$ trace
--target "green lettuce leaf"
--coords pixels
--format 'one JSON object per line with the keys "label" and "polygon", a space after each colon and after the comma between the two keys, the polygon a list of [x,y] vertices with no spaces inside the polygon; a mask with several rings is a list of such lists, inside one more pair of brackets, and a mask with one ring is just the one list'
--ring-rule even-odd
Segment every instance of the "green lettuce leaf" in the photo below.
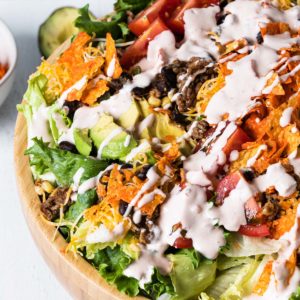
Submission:
{"label": "green lettuce leaf", "polygon": [[31,156],[30,164],[35,167],[35,171],[39,173],[37,174],[42,174],[47,171],[51,171],[55,176],[57,180],[60,185],[70,186],[73,182],[73,178],[78,169],[82,167],[85,170],[81,178],[81,182],[93,177],[97,176],[101,170],[104,170],[107,166],[109,164],[105,161],[98,160],[83,156],[78,154],[74,154],[68,151],[57,149],[49,148],[48,144],[44,143],[41,139],[33,138],[33,146],[26,150],[25,154]]}
{"label": "green lettuce leaf", "polygon": [[262,262],[258,259],[253,259],[251,263],[246,264],[226,270],[223,274],[224,274],[223,278],[215,281],[214,285],[210,287],[210,293],[212,293],[214,288],[216,292],[217,288],[221,293],[223,287],[224,292],[220,296],[219,300],[238,299],[242,299],[245,295],[249,295],[252,291],[258,280],[262,272],[257,272],[257,268],[258,269]]}
{"label": "green lettuce leaf", "polygon": [[290,300],[300,300],[300,285],[294,293],[293,293],[289,299]]}
{"label": "green lettuce leaf", "polygon": [[180,300],[189,299],[197,296],[215,281],[216,267],[217,265],[215,261],[208,260],[203,258],[199,255],[193,250],[186,249],[175,254],[168,255],[169,259],[173,262],[173,267],[170,275],[175,291],[177,295],[172,299]]}
{"label": "green lettuce leaf", "polygon": [[149,0],[118,0],[115,4],[115,13],[104,17],[101,21],[92,19],[89,12],[89,4],[80,9],[80,15],[75,22],[75,26],[81,30],[91,34],[95,33],[97,37],[104,38],[107,32],[110,32],[113,38],[117,40],[117,39],[128,40],[128,37],[132,37],[128,28],[127,23],[127,11],[130,11],[136,14],[148,6],[152,2]]}
{"label": "green lettuce leaf", "polygon": [[144,289],[148,296],[152,299],[156,299],[163,294],[174,295],[174,288],[170,277],[168,276],[164,276],[156,269],[155,268],[151,280],[152,278],[151,283],[148,283],[144,285]]}
{"label": "green lettuce leaf", "polygon": [[138,280],[133,278],[129,278],[123,275],[123,271],[133,262],[132,258],[126,254],[121,250],[120,246],[117,246],[113,248],[108,247],[99,251],[95,253],[94,258],[90,260],[93,265],[97,268],[101,276],[106,279],[108,283],[116,285],[118,290],[130,296],[134,296],[138,295],[139,291],[139,285]]}
{"label": "green lettuce leaf", "polygon": [[282,245],[281,241],[272,239],[255,237],[251,237],[243,236],[239,234],[230,234],[227,242],[228,244],[226,248],[222,251],[226,256],[233,257],[243,257],[257,255],[267,254],[267,255],[275,253],[280,249]]}
{"label": "green lettuce leaf", "polygon": [[65,214],[65,218],[66,220],[74,222],[82,212],[96,203],[98,199],[98,197],[95,189],[92,189],[82,194],[78,194],[76,202],[71,205]]}
{"label": "green lettuce leaf", "polygon": [[122,37],[122,31],[119,25],[120,22],[126,21],[126,14],[121,12],[116,14],[111,17],[110,21],[102,21],[92,20],[89,11],[89,6],[88,4],[79,10],[80,15],[75,22],[75,26],[89,34],[95,33],[97,37],[105,37],[107,32],[110,32],[113,38],[117,39]]}
{"label": "green lettuce leaf", "polygon": [[152,2],[154,2],[151,0],[117,0],[114,6],[115,11],[119,12],[123,12],[130,11],[134,13],[135,14],[139,12],[145,8]]}
{"label": "green lettuce leaf", "polygon": [[17,105],[17,107],[18,111],[23,113],[28,123],[32,122],[32,116],[38,109],[43,103],[47,104],[44,94],[47,84],[48,81],[45,75],[39,74],[40,75],[35,75],[29,79],[28,83],[28,87],[24,95],[24,100],[22,104]]}

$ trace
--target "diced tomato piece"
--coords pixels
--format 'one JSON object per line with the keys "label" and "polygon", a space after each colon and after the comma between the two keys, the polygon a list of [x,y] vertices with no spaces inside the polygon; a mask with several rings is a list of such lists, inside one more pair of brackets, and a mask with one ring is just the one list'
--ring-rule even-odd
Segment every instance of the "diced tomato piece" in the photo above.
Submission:
{"label": "diced tomato piece", "polygon": [[238,150],[238,151],[242,150],[242,145],[247,142],[251,141],[251,139],[250,138],[242,128],[238,127],[235,132],[231,135],[227,141],[227,142],[223,149],[222,149],[226,156],[228,157],[233,150]]}
{"label": "diced tomato piece", "polygon": [[219,183],[216,190],[217,194],[217,202],[218,204],[222,204],[225,198],[228,197],[228,196],[233,189],[235,189],[240,179],[242,178],[242,174],[239,172],[234,172],[224,177]]}
{"label": "diced tomato piece", "polygon": [[241,225],[240,230],[239,228],[239,233],[246,236],[255,237],[265,237],[271,234],[268,226],[265,224],[260,224],[258,225]]}
{"label": "diced tomato piece", "polygon": [[178,249],[182,249],[191,248],[193,247],[193,243],[192,239],[183,237],[178,237],[175,241],[173,246]]}
{"label": "diced tomato piece", "polygon": [[254,218],[260,213],[262,209],[261,208],[258,204],[255,198],[256,197],[252,197],[246,202],[245,207],[245,211],[247,219],[248,220],[250,220]]}
{"label": "diced tomato piece", "polygon": [[130,46],[126,49],[121,59],[121,64],[126,68],[128,68],[140,61],[141,59],[147,55],[147,49],[150,41],[154,39],[157,35],[166,30],[168,30],[168,28],[163,21],[159,18],[157,18],[143,34]]}
{"label": "diced tomato piece", "polygon": [[138,36],[148,29],[150,25],[157,17],[162,17],[160,18],[165,19],[169,17],[170,15],[176,8],[182,2],[179,0],[157,0],[149,7],[142,11],[135,17],[133,21],[130,22],[128,26],[131,31]]}
{"label": "diced tomato piece", "polygon": [[187,9],[196,8],[202,8],[207,7],[213,5],[219,5],[219,0],[188,0],[185,2],[176,8],[176,9],[173,13],[167,24],[175,33],[182,34],[184,33],[184,21],[183,19],[184,13]]}

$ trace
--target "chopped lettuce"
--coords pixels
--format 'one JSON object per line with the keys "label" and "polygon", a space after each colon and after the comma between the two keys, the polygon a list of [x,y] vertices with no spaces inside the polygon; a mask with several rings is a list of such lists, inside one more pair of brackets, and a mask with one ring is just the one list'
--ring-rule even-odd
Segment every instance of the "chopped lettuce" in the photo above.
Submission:
{"label": "chopped lettuce", "polygon": [[111,33],[114,39],[119,39],[126,40],[130,37],[129,30],[127,24],[127,16],[126,12],[129,11],[133,12],[135,14],[139,12],[144,9],[152,1],[148,0],[118,0],[114,6],[116,12],[101,19],[103,20],[95,20],[91,18],[89,11],[89,5],[84,6],[80,11],[80,15],[75,22],[75,26],[89,34],[95,33],[97,37],[104,38],[107,32]]}
{"label": "chopped lettuce", "polygon": [[189,299],[197,296],[215,281],[216,267],[217,265],[215,261],[204,259],[193,250],[185,250],[177,253],[168,255],[169,259],[173,262],[173,267],[170,275],[176,294],[173,299],[180,300]]}
{"label": "chopped lettuce", "polygon": [[103,170],[107,167],[108,163],[104,161],[94,159],[77,154],[71,153],[71,152],[58,149],[49,148],[48,144],[44,143],[41,139],[33,138],[33,146],[26,150],[25,154],[31,156],[30,162],[31,166],[34,166],[36,171],[40,174],[50,171],[55,175],[59,184],[69,186],[73,183],[73,178],[78,169],[82,167],[85,170],[81,178],[81,182],[93,177],[97,176],[101,170]]}
{"label": "chopped lettuce", "polygon": [[45,76],[41,74],[38,74],[33,76],[29,79],[28,86],[28,87],[24,95],[24,100],[22,104],[17,105],[17,107],[18,111],[23,113],[28,123],[31,123],[33,114],[34,114],[43,103],[47,103],[46,99],[44,95],[48,80],[47,80],[46,76]]}
{"label": "chopped lettuce", "polygon": [[146,284],[145,283],[144,288],[147,294],[151,299],[157,299],[162,295],[166,295],[164,294],[171,295],[169,296],[174,295],[174,288],[171,280],[169,276],[164,276],[156,269],[154,269],[154,272],[151,279],[151,283]]}
{"label": "chopped lettuce", "polygon": [[[220,300],[235,299],[242,299],[245,295],[249,295],[252,291],[259,278],[260,274],[261,273],[257,274],[256,271],[259,266],[261,262],[257,259],[253,259],[251,263],[250,263],[229,269],[223,273],[228,273],[224,277],[227,277],[228,284],[230,280],[233,280],[231,283],[226,285],[227,289],[220,296]],[[225,282],[225,278],[222,280],[217,281],[213,284],[217,284],[221,285]],[[214,286],[210,287],[212,292],[213,287]]]}
{"label": "chopped lettuce", "polygon": [[57,104],[54,104],[50,107],[49,108],[48,113],[49,125],[52,136],[54,141],[57,143],[59,138],[60,137],[62,133],[62,129],[66,129],[71,126],[71,121],[68,117],[65,111],[65,110],[58,108]]}
{"label": "chopped lettuce", "polygon": [[250,256],[254,255],[271,254],[278,252],[282,245],[281,241],[272,239],[264,238],[259,238],[243,236],[238,234],[231,234],[228,239],[228,246],[223,251],[224,254],[229,257],[243,257]]}
{"label": "chopped lettuce", "polygon": [[98,199],[95,189],[92,189],[82,194],[78,194],[76,202],[73,203],[69,208],[65,215],[66,220],[74,222],[82,213],[82,212],[96,203]]}
{"label": "chopped lettuce", "polygon": [[116,285],[118,290],[131,296],[136,296],[139,292],[139,283],[137,279],[127,277],[123,275],[123,271],[133,262],[132,258],[123,252],[120,246],[112,247],[107,247],[101,250],[99,250],[94,254],[94,258],[90,261],[98,270],[101,276],[106,279],[108,283]]}
{"label": "chopped lettuce", "polygon": [[294,293],[293,293],[289,299],[290,300],[300,300],[300,285]]}

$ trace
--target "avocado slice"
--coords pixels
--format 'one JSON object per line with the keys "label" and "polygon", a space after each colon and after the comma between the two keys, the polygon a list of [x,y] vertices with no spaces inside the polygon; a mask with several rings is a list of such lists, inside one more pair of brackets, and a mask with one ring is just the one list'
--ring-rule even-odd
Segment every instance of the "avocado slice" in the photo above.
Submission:
{"label": "avocado slice", "polygon": [[92,144],[91,140],[88,135],[88,129],[79,129],[75,128],[73,132],[74,142],[75,140],[75,145],[79,153],[85,156],[89,156],[91,152],[92,148]]}
{"label": "avocado slice", "polygon": [[137,146],[137,141],[114,122],[113,117],[105,114],[100,117],[100,118],[96,125],[90,130],[90,136],[92,140],[96,146],[98,150],[102,147],[101,152],[101,158],[106,159],[116,159],[125,160],[126,155],[131,152],[131,150]]}
{"label": "avocado slice", "polygon": [[132,101],[132,103],[130,107],[126,112],[122,114],[118,121],[120,125],[121,126],[126,129],[128,130],[132,130],[135,126],[137,122],[141,116],[140,110],[136,102],[137,101]]}
{"label": "avocado slice", "polygon": [[78,9],[74,7],[61,7],[53,12],[39,28],[38,37],[39,47],[40,51],[45,58],[48,58],[55,49],[59,46],[66,40],[73,35],[77,34],[80,31],[75,27],[74,22],[80,14]]}

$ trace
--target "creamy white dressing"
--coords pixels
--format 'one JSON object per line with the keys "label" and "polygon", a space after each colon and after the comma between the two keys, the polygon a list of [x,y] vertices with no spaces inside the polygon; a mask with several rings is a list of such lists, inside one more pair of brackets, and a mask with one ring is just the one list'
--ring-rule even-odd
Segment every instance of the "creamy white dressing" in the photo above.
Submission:
{"label": "creamy white dressing", "polygon": [[246,225],[247,223],[244,206],[249,199],[254,196],[257,192],[256,188],[246,182],[245,179],[241,178],[238,183],[235,189],[230,192],[229,196],[224,199],[224,203],[219,207],[214,207],[211,214],[214,218],[218,219],[219,224],[224,226],[227,230],[232,231],[238,231],[241,225]]}
{"label": "creamy white dressing", "polygon": [[80,167],[76,172],[73,177],[73,179],[72,190],[76,192],[78,190],[81,178],[84,172],[85,172],[84,168]]}
{"label": "creamy white dressing", "polygon": [[80,90],[86,85],[87,81],[87,77],[86,75],[84,76],[72,86],[63,92],[61,96],[56,100],[56,104],[57,104],[59,108],[62,108],[70,93],[75,90],[79,91]]}
{"label": "creamy white dressing", "polygon": [[214,95],[209,102],[205,111],[206,116],[209,123],[215,124],[221,121],[223,116],[227,113],[229,121],[234,121],[246,114],[253,104],[252,97],[261,95],[261,94],[266,82],[265,75],[271,70],[272,66],[277,60],[278,56],[274,49],[260,45],[254,49],[252,53],[235,62],[228,62],[227,66],[232,72],[231,74],[225,77],[225,86]]}
{"label": "creamy white dressing", "polygon": [[98,228],[94,231],[90,233],[86,236],[86,242],[89,244],[100,243],[115,242],[124,232],[124,225],[123,223],[119,223],[114,227],[113,231],[108,230],[104,224],[100,224]]}
{"label": "creamy white dressing", "polygon": [[269,166],[267,170],[266,174],[258,176],[258,177],[254,179],[254,182],[259,191],[264,192],[267,188],[272,187],[276,189],[280,196],[286,197],[289,196],[295,192],[297,184],[294,178],[290,175],[289,175],[281,164],[282,163],[277,163]]}
{"label": "creamy white dressing", "polygon": [[160,176],[155,172],[155,168],[153,167],[149,169],[147,173],[147,180],[142,187],[131,201],[128,206],[123,216],[126,218],[128,216],[132,209],[144,194],[145,193],[146,193],[160,180]]}
{"label": "creamy white dressing", "polygon": [[152,114],[150,114],[145,118],[142,120],[138,126],[138,134],[141,135],[143,131],[151,126],[155,120],[155,116],[152,112]]}
{"label": "creamy white dressing", "polygon": [[294,173],[299,176],[300,176],[300,157],[298,157],[298,151],[296,150],[294,151],[288,156],[289,162],[293,167],[294,169]]}
{"label": "creamy white dressing", "polygon": [[287,108],[283,111],[281,118],[280,116],[280,118],[279,123],[281,127],[285,127],[289,125],[291,123],[291,119],[294,108],[293,107],[289,107]]}
{"label": "creamy white dressing", "polygon": [[107,171],[109,171],[113,169],[114,164],[111,165],[110,165],[104,170],[99,172],[99,173],[97,176],[90,178],[83,182],[81,184],[78,188],[78,194],[83,194],[87,191],[96,187],[99,181],[103,174]]}
{"label": "creamy white dressing", "polygon": [[127,135],[124,142],[124,147],[128,147],[130,144],[131,139],[131,135]]}
{"label": "creamy white dressing", "polygon": [[239,152],[237,150],[233,150],[233,152],[232,150],[229,157],[229,161],[231,162],[236,161],[239,157]]}
{"label": "creamy white dressing", "polygon": [[124,131],[123,130],[121,127],[117,127],[119,128],[114,129],[102,142],[99,147],[98,151],[97,158],[101,159],[102,155],[102,153],[105,147],[117,136]]}
{"label": "creamy white dressing", "polygon": [[134,147],[128,155],[127,154],[125,161],[128,162],[132,161],[140,152],[144,152],[146,149],[151,148],[151,146],[148,141],[143,141],[140,145],[135,148]]}
{"label": "creamy white dressing", "polygon": [[32,144],[32,139],[35,137],[40,138],[45,142],[50,142],[53,140],[50,132],[48,111],[48,107],[43,103],[33,115],[32,117],[31,124],[28,124],[28,146],[29,148]]}
{"label": "creamy white dressing", "polygon": [[109,64],[107,71],[107,76],[109,77],[113,77],[115,69],[116,59],[115,54],[114,56]]}
{"label": "creamy white dressing", "polygon": [[267,146],[263,144],[258,147],[257,151],[254,156],[248,159],[247,162],[246,166],[248,167],[252,167],[263,151],[267,150]]}

